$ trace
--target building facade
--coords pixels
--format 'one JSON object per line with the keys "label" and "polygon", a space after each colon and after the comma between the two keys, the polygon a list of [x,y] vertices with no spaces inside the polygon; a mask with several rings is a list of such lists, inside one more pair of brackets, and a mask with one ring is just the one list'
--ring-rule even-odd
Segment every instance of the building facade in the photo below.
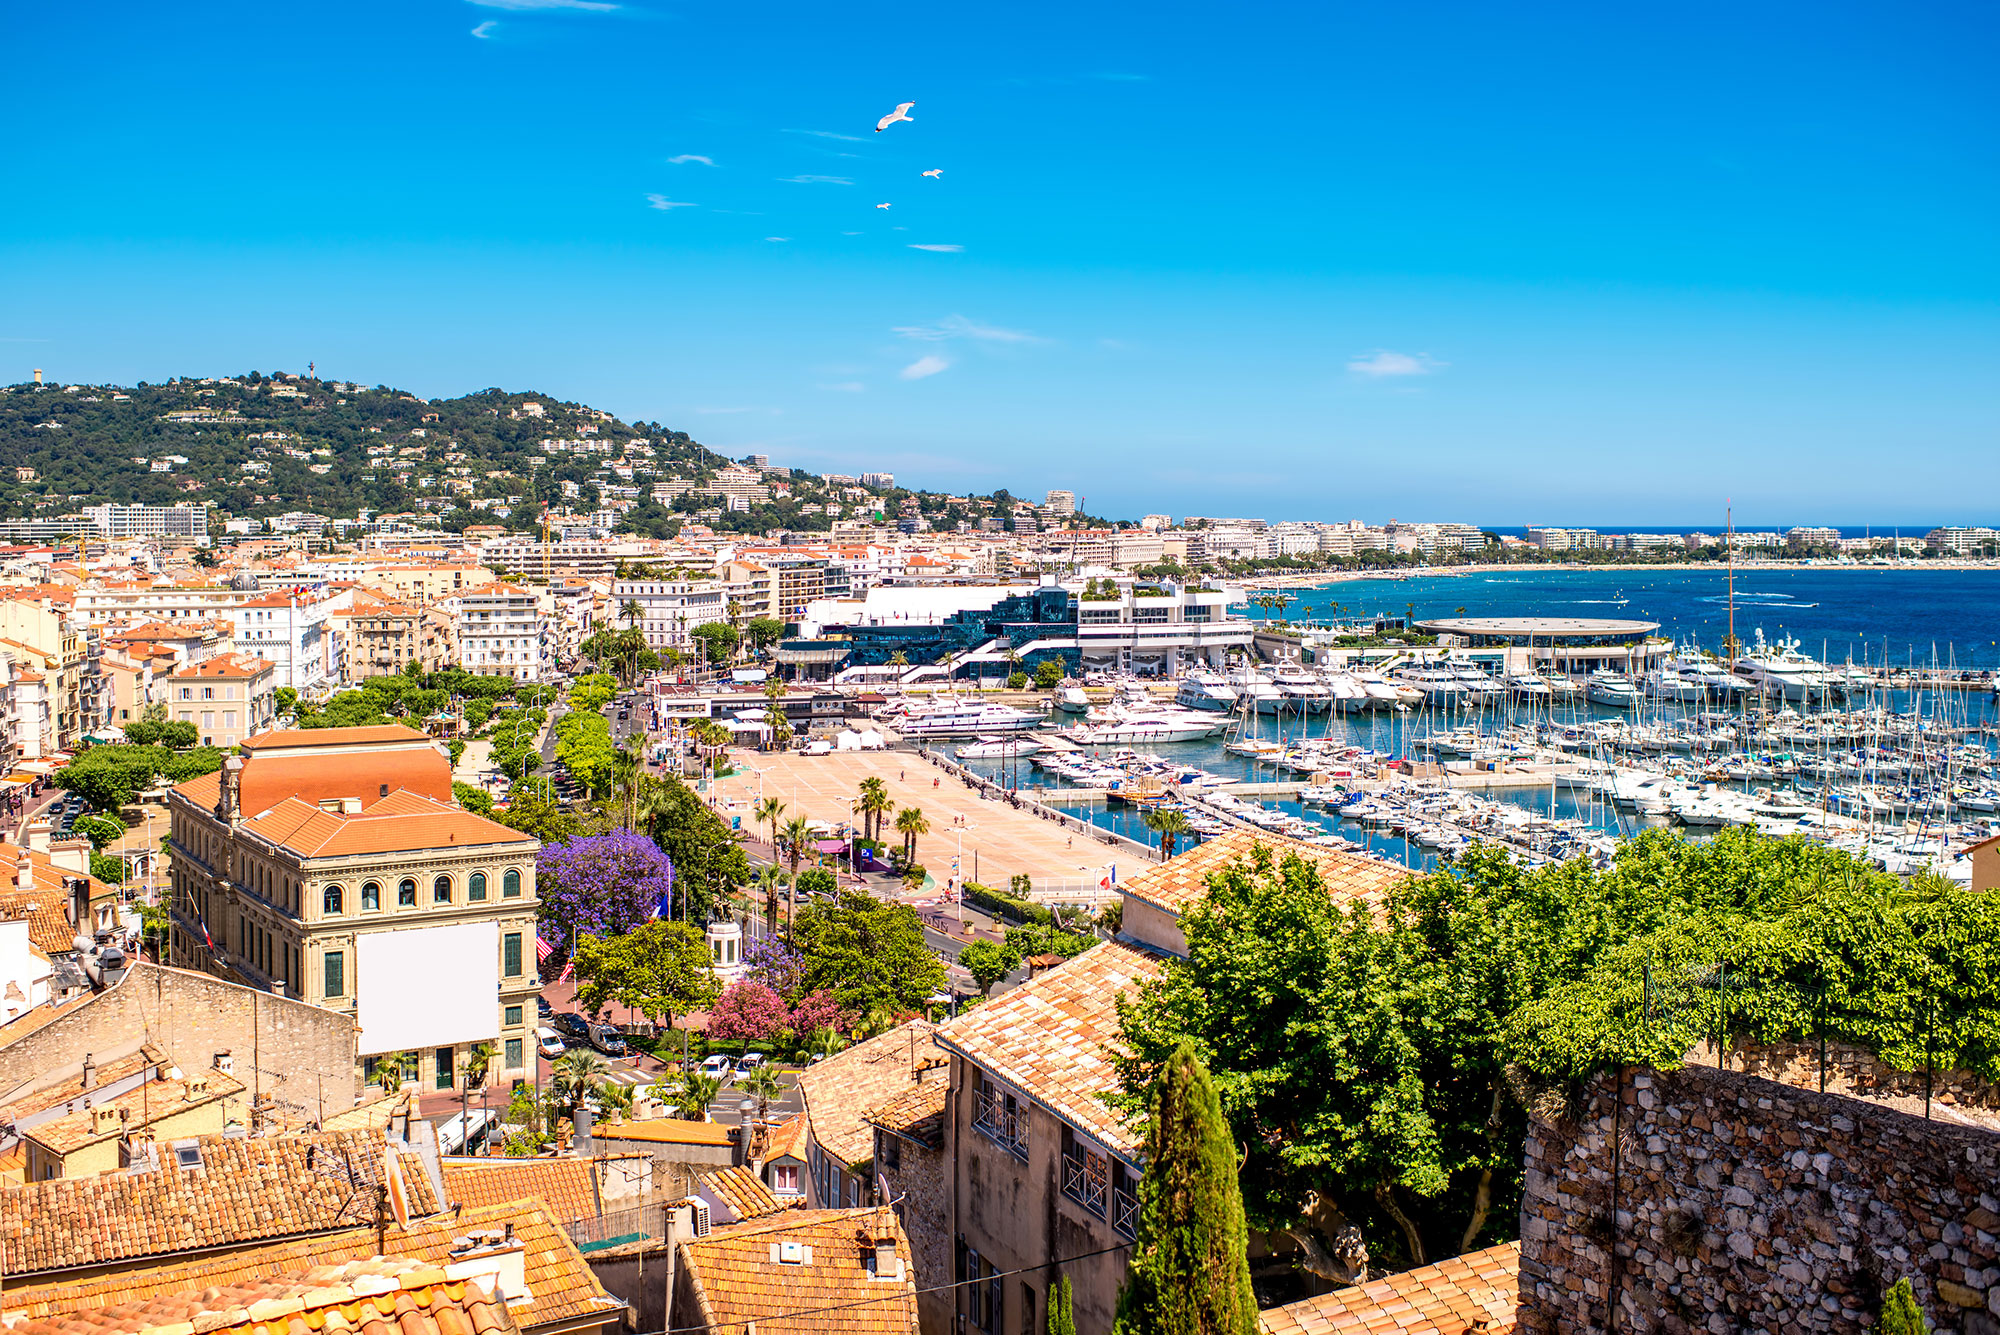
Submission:
{"label": "building facade", "polygon": [[276,713],[275,692],[278,685],[275,666],[265,659],[229,652],[176,672],[168,684],[170,719],[196,725],[201,745],[231,749],[253,734],[270,729]]}
{"label": "building facade", "polygon": [[552,648],[537,591],[503,582],[461,593],[452,600],[460,666],[475,674],[507,676],[525,683],[545,680],[554,667]]}

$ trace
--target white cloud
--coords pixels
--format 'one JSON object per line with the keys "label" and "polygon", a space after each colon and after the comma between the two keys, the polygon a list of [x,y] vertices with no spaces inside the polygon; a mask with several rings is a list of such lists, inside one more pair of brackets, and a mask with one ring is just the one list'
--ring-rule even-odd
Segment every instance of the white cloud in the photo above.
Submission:
{"label": "white cloud", "polygon": [[767,242],[772,242],[776,243],[789,242],[793,238],[782,236],[767,236],[763,239]]}
{"label": "white cloud", "polygon": [[853,185],[852,179],[838,176],[808,174],[795,176],[790,178],[779,178],[786,183]]}
{"label": "white cloud", "polygon": [[947,253],[961,253],[966,248],[961,244],[910,243],[909,248],[932,252]]}
{"label": "white cloud", "polygon": [[695,154],[680,154],[666,160],[671,165],[683,165],[691,163],[697,163],[707,166],[714,166],[713,159],[705,155]]}
{"label": "white cloud", "polygon": [[511,11],[543,11],[562,10],[604,12],[618,10],[619,5],[603,0],[469,0],[473,4],[483,7]]}
{"label": "white cloud", "polygon": [[905,338],[935,342],[960,337],[989,342],[1014,343],[1033,343],[1043,341],[1029,332],[981,324],[954,313],[932,326],[908,326],[894,327],[893,332]]}
{"label": "white cloud", "polygon": [[930,377],[948,369],[951,363],[948,359],[935,355],[926,355],[902,369],[899,373],[901,379],[912,381]]}
{"label": "white cloud", "polygon": [[818,384],[817,388],[823,391],[846,393],[860,393],[865,391],[865,385],[858,381],[846,381],[842,382]]}
{"label": "white cloud", "polygon": [[682,201],[673,201],[663,194],[652,193],[646,196],[648,207],[655,210],[666,211],[683,207],[696,207],[694,203]]}
{"label": "white cloud", "polygon": [[1349,360],[1346,368],[1349,372],[1372,379],[1408,377],[1428,374],[1444,365],[1422,354],[1413,355],[1384,349],[1357,356]]}
{"label": "white cloud", "polygon": [[852,142],[867,142],[862,136],[821,130],[801,130],[795,129],[787,132],[821,138]]}
{"label": "white cloud", "polygon": [[473,37],[483,39],[489,39],[497,25],[497,20],[487,20],[478,24],[470,31]]}

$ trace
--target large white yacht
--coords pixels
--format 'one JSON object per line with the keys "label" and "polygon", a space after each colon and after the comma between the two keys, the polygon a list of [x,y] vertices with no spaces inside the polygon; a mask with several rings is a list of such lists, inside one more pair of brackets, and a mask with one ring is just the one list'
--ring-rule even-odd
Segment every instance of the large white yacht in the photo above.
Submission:
{"label": "large white yacht", "polygon": [[1640,702],[1640,693],[1629,677],[1622,673],[1605,670],[1591,672],[1586,683],[1586,697],[1593,703],[1615,708],[1632,708]]}
{"label": "large white yacht", "polygon": [[1456,671],[1448,668],[1426,666],[1408,668],[1401,672],[1398,679],[1402,684],[1419,692],[1427,703],[1446,705],[1460,703],[1466,695],[1466,686]]}
{"label": "large white yacht", "polygon": [[1287,712],[1322,713],[1330,709],[1332,698],[1331,693],[1322,681],[1311,672],[1299,667],[1281,667],[1272,674],[1272,683],[1283,696]]}
{"label": "large white yacht", "polygon": [[1138,705],[1118,703],[1091,711],[1089,721],[1066,730],[1061,735],[1078,745],[1089,746],[1116,744],[1181,742],[1215,736],[1228,728],[1228,717],[1212,712],[1191,710],[1171,705]]}
{"label": "large white yacht", "polygon": [[1259,714],[1275,715],[1285,707],[1286,697],[1267,677],[1252,669],[1246,669],[1235,678],[1234,684],[1239,700],[1248,702],[1250,708]]}
{"label": "large white yacht", "polygon": [[1033,729],[1043,721],[1043,715],[1000,704],[943,700],[939,701],[909,702],[888,708],[878,718],[906,737],[981,737],[986,735],[1024,732]]}
{"label": "large white yacht", "polygon": [[1749,684],[1742,678],[1729,671],[1723,663],[1693,648],[1686,648],[1667,660],[1660,670],[1676,674],[1684,681],[1698,682],[1710,698],[1719,701],[1728,701],[1749,689]]}
{"label": "large white yacht", "polygon": [[1670,702],[1702,702],[1708,697],[1708,687],[1702,679],[1682,674],[1669,665],[1649,670],[1643,679],[1644,690],[1647,697]]}
{"label": "large white yacht", "polygon": [[1799,652],[1797,639],[1783,638],[1775,645],[1767,644],[1761,628],[1756,631],[1753,646],[1735,661],[1732,669],[1764,694],[1797,702],[1824,696],[1829,685],[1825,668],[1815,660]]}
{"label": "large white yacht", "polygon": [[1394,710],[1400,708],[1413,708],[1423,701],[1423,693],[1415,688],[1390,679],[1381,673],[1371,672],[1354,673],[1354,679],[1366,692],[1369,708],[1376,710]]}
{"label": "large white yacht", "polygon": [[1176,694],[1176,702],[1185,708],[1226,711],[1235,707],[1239,693],[1227,677],[1210,669],[1196,669],[1182,675]]}

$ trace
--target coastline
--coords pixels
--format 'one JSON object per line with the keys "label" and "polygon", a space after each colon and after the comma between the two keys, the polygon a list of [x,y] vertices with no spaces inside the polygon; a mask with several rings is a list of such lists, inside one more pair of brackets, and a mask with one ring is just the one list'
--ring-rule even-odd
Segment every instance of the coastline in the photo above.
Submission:
{"label": "coastline", "polygon": [[[1233,582],[1248,590],[1266,590],[1315,588],[1338,583],[1488,575],[1509,570],[1533,572],[1613,570],[1638,572],[1702,570],[1720,573],[1727,567],[1717,562],[1690,562],[1617,564],[1565,562],[1526,564],[1485,564],[1381,570],[1304,572],[1248,577]],[[2000,573],[2000,560],[1944,558],[1937,560],[1883,564],[1789,561],[1738,561],[1733,568],[1739,574],[1785,571],[1900,573],[1943,571]]]}

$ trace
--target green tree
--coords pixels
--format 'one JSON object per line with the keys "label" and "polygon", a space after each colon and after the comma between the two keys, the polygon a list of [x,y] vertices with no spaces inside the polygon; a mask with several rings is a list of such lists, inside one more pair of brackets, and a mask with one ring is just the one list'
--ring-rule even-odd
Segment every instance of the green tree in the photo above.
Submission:
{"label": "green tree", "polygon": [[1148,807],[1143,816],[1144,824],[1159,835],[1163,857],[1169,858],[1173,856],[1181,839],[1193,831],[1186,812],[1177,808]]}
{"label": "green tree", "polygon": [[160,744],[178,750],[194,746],[199,739],[199,733],[195,724],[187,721],[170,721],[159,725]]}
{"label": "green tree", "polygon": [[126,833],[126,825],[111,815],[99,813],[90,813],[78,818],[73,825],[73,831],[89,840],[95,850],[101,850],[109,843],[116,841]]}
{"label": "green tree", "polygon": [[768,825],[774,860],[778,855],[779,833],[779,820],[787,808],[785,803],[776,797],[758,798],[752,807],[752,818],[755,823]]}
{"label": "green tree", "polygon": [[914,864],[916,860],[916,840],[921,835],[928,834],[932,828],[920,808],[908,807],[896,815],[895,827],[904,837],[903,849],[906,863]]}
{"label": "green tree", "polygon": [[1019,952],[1009,945],[986,941],[974,941],[960,950],[957,962],[970,972],[983,997],[990,996],[993,987],[1020,965],[1022,957]]}
{"label": "green tree", "polygon": [[757,617],[750,620],[745,628],[746,636],[756,652],[761,654],[775,644],[784,635],[784,624],[775,618]]}
{"label": "green tree", "polygon": [[861,783],[854,810],[862,817],[865,838],[879,841],[881,822],[894,808],[896,804],[889,796],[885,780],[879,777],[869,777]]}
{"label": "green tree", "polygon": [[495,813],[495,819],[508,827],[530,835],[544,844],[566,843],[587,832],[583,821],[574,812],[538,792],[517,790],[511,797],[506,811]]}
{"label": "green tree", "polygon": [[1875,1331],[1880,1335],[1929,1335],[1931,1327],[1916,1300],[1910,1280],[1904,1277],[1894,1283],[1885,1296]]}
{"label": "green tree", "polygon": [[792,940],[803,961],[801,992],[827,991],[842,1010],[858,1015],[879,1011],[900,1014],[920,1010],[946,983],[945,969],[925,941],[921,921],[909,906],[879,900],[860,890],[848,889],[833,902],[814,902],[796,912]]}
{"label": "green tree", "polygon": [[757,1101],[757,1117],[759,1121],[767,1120],[769,1104],[783,1097],[786,1085],[775,1069],[767,1064],[759,1067],[737,1081],[737,1087],[744,1095]]}
{"label": "green tree", "polygon": [[102,882],[115,885],[124,882],[126,866],[122,858],[92,851],[89,859],[91,876]]}
{"label": "green tree", "polygon": [[692,628],[688,633],[690,638],[701,645],[706,663],[720,665],[729,661],[734,654],[740,641],[740,635],[734,626],[720,622],[709,622]]}
{"label": "green tree", "polygon": [[702,929],[690,923],[655,918],[619,937],[582,937],[574,957],[578,1002],[588,1011],[599,1014],[608,1001],[638,1010],[656,1024],[664,1021],[671,1027],[674,1016],[708,1006],[721,992]]}
{"label": "green tree", "polygon": [[721,1079],[693,1071],[682,1074],[675,1084],[677,1116],[680,1120],[701,1121],[706,1119],[708,1107],[721,1095]]}
{"label": "green tree", "polygon": [[1069,1276],[1060,1273],[1057,1280],[1049,1286],[1047,1297],[1045,1335],[1076,1335],[1074,1320],[1072,1288]]}
{"label": "green tree", "polygon": [[1138,1187],[1139,1219],[1130,1267],[1119,1295],[1115,1335],[1256,1335],[1260,1325],[1247,1262],[1247,1225],[1237,1177],[1238,1154],[1212,1082],[1192,1043],[1180,1043],[1154,1075],[1147,1103],[1144,1151],[1146,1171]]}
{"label": "green tree", "polygon": [[656,840],[675,868],[676,901],[685,905],[688,921],[705,921],[722,903],[752,879],[748,861],[729,824],[703,803],[695,792],[677,779],[665,778],[660,791],[661,814]]}
{"label": "green tree", "polygon": [[602,1079],[607,1067],[597,1054],[581,1048],[571,1048],[552,1064],[551,1089],[572,1113],[578,1108]]}
{"label": "green tree", "polygon": [[1062,665],[1055,660],[1045,660],[1037,665],[1033,675],[1034,683],[1037,688],[1046,690],[1055,688],[1062,680],[1064,673]]}

